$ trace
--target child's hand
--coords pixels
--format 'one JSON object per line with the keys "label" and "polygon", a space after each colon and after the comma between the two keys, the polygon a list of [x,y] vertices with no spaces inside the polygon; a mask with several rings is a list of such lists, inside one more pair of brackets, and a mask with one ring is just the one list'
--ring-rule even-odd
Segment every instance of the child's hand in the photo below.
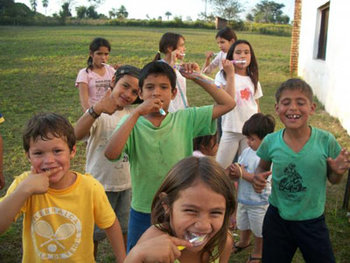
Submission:
{"label": "child's hand", "polygon": [[194,79],[199,76],[197,75],[192,73],[198,73],[200,70],[200,68],[198,64],[196,63],[183,63],[182,65],[181,63],[181,68],[180,72],[185,78],[190,79]]}
{"label": "child's hand", "polygon": [[226,59],[222,60],[222,62],[223,68],[225,72],[227,77],[234,77],[235,71],[235,69],[233,63],[229,60]]}
{"label": "child's hand", "polygon": [[271,170],[266,172],[260,173],[254,175],[252,184],[255,191],[255,192],[260,193],[261,193],[266,186],[267,182],[267,180],[268,176],[272,174]]}
{"label": "child's hand", "polygon": [[101,100],[97,102],[94,106],[94,110],[97,114],[106,113],[110,115],[114,113],[119,107],[119,106],[116,101],[116,100],[113,96],[111,88],[108,88],[108,89],[104,95],[101,99]]}
{"label": "child's hand", "polygon": [[213,57],[214,53],[211,51],[208,52],[207,51],[205,55],[207,60],[209,60]]}
{"label": "child's hand", "polygon": [[28,177],[24,180],[22,184],[31,195],[34,194],[42,194],[47,192],[49,187],[49,177],[54,174],[62,170],[62,167],[55,168],[45,172],[41,173],[37,173],[32,166],[31,172]]}
{"label": "child's hand", "polygon": [[340,153],[336,159],[328,158],[327,157],[327,162],[331,169],[335,174],[341,175],[345,173],[350,167],[350,154],[346,149],[342,149]]}
{"label": "child's hand", "polygon": [[155,262],[164,263],[171,263],[181,256],[181,252],[177,246],[182,246],[189,247],[193,246],[188,241],[169,236],[170,235],[163,234],[163,235],[152,238],[141,242],[136,245],[130,252],[125,262],[138,262],[151,263]]}
{"label": "child's hand", "polygon": [[135,113],[136,111],[140,116],[142,115],[146,115],[153,112],[159,112],[160,108],[162,108],[163,104],[160,99],[156,98],[151,98],[146,100],[135,109]]}
{"label": "child's hand", "polygon": [[237,163],[233,163],[235,164],[232,164],[228,167],[227,168],[229,177],[234,180],[238,180],[241,176],[242,169],[241,171],[238,166],[240,165]]}

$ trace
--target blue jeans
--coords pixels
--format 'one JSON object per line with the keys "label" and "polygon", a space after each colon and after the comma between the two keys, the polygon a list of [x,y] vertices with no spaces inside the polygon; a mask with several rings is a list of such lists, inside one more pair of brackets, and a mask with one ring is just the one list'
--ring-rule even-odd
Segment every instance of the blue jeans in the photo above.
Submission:
{"label": "blue jeans", "polygon": [[136,211],[135,210],[131,208],[130,210],[129,221],[128,229],[127,244],[127,253],[134,247],[139,239],[142,235],[151,225],[151,214],[149,213],[144,213]]}

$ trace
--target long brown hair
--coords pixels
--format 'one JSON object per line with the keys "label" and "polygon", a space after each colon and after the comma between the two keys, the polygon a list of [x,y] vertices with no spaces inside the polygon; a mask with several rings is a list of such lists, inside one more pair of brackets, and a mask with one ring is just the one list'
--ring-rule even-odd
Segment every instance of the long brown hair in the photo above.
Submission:
{"label": "long brown hair", "polygon": [[[233,213],[235,209],[234,189],[230,180],[221,166],[214,160],[212,158],[204,157],[199,158],[191,156],[179,161],[169,172],[167,176],[155,195],[152,204],[151,220],[153,225],[170,235],[174,235],[174,231],[170,228],[170,221],[173,203],[178,199],[180,191],[191,187],[195,181],[199,180],[205,184],[216,193],[223,195],[226,201],[226,206],[223,225],[213,238],[208,241],[201,253],[201,260],[208,252],[211,262],[220,257],[226,243],[230,217]],[[163,204],[166,204],[170,209],[170,214],[164,212]],[[218,246],[218,250],[214,249]]]}

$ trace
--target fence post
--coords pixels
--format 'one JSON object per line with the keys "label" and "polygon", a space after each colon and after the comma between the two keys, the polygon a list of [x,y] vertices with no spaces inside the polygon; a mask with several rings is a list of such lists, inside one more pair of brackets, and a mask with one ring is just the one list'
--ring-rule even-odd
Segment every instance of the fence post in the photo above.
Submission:
{"label": "fence post", "polygon": [[348,210],[349,205],[350,189],[350,170],[348,170],[348,176],[346,186],[344,197],[343,204],[342,208]]}

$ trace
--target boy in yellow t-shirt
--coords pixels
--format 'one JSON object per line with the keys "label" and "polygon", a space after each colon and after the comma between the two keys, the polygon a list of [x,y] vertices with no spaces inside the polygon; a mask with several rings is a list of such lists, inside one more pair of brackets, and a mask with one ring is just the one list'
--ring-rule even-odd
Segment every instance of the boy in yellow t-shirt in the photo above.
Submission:
{"label": "boy in yellow t-shirt", "polygon": [[94,223],[105,230],[118,262],[122,262],[125,258],[125,249],[119,222],[107,198],[102,185],[90,175],[84,175],[70,170],[70,161],[76,153],[75,137],[72,125],[62,116],[52,113],[34,115],[28,123],[23,135],[23,144],[26,155],[32,167],[31,171],[25,172],[16,178],[9,188],[5,197],[0,200],[0,233],[4,232],[17,217],[22,213],[24,214],[23,225],[23,262],[42,262],[48,260],[59,262],[95,262],[93,254],[93,235]]}

